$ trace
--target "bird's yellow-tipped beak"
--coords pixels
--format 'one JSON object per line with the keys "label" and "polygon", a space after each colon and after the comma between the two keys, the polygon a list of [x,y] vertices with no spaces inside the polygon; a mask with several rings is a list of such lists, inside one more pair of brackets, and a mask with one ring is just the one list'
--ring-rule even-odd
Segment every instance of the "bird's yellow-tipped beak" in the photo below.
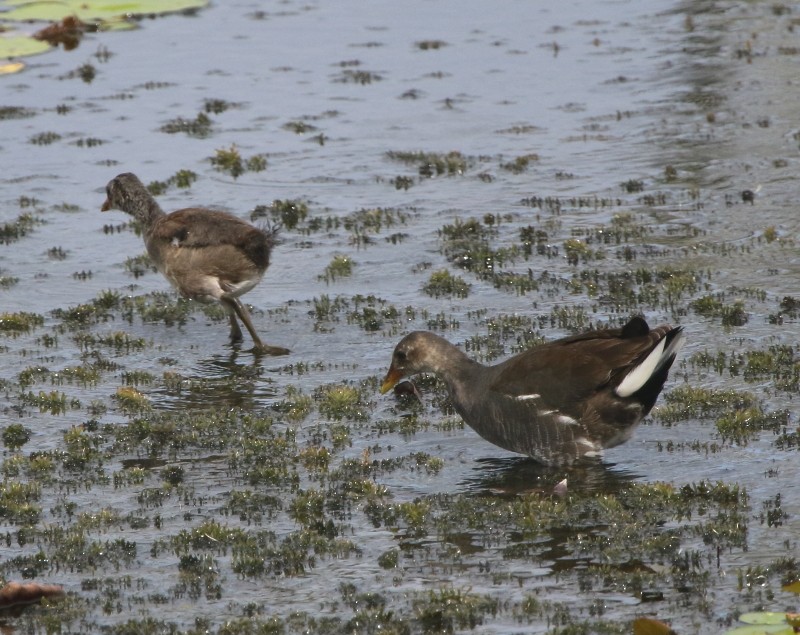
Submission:
{"label": "bird's yellow-tipped beak", "polygon": [[101,211],[104,212],[109,211],[111,208],[111,204],[109,199],[106,199],[102,206],[101,207]]}
{"label": "bird's yellow-tipped beak", "polygon": [[403,377],[402,373],[401,373],[392,367],[389,370],[381,386],[380,391],[381,394],[385,394],[395,386]]}

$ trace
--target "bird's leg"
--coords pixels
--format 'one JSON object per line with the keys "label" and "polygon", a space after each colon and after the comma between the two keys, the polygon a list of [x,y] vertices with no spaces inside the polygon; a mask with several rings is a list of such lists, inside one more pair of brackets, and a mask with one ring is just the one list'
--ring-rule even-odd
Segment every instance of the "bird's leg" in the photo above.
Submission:
{"label": "bird's leg", "polygon": [[232,303],[223,299],[222,301],[222,305],[229,318],[231,327],[230,336],[231,345],[240,343],[243,339],[243,335],[236,318],[236,314],[235,305]]}
{"label": "bird's leg", "polygon": [[[289,353],[289,349],[264,344],[256,332],[247,309],[238,298],[232,297],[223,297],[222,301],[233,309],[250,334],[255,344],[254,351],[259,353],[271,355],[285,355]],[[237,324],[236,328],[239,330],[239,335],[241,340],[241,332]],[[232,314],[232,325],[235,319]]]}

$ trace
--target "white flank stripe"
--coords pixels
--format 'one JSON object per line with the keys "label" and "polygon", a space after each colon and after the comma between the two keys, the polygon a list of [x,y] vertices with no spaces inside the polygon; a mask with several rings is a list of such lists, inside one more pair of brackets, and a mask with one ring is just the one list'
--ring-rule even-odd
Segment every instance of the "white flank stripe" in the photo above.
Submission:
{"label": "white flank stripe", "polygon": [[634,393],[642,387],[653,374],[658,367],[663,355],[665,346],[665,339],[662,339],[645,360],[632,370],[617,387],[615,392],[621,397],[627,397]]}
{"label": "white flank stripe", "polygon": [[566,424],[569,425],[573,425],[577,424],[577,421],[573,418],[569,416],[563,414],[558,416],[556,419],[558,423]]}
{"label": "white flank stripe", "polygon": [[662,339],[645,360],[632,370],[617,387],[615,392],[621,397],[627,397],[633,394],[640,389],[661,366],[668,359],[677,352],[684,342],[684,333],[679,333],[672,341],[669,348],[665,350],[666,338]]}
{"label": "white flank stripe", "polygon": [[530,394],[526,395],[520,395],[515,398],[518,400],[530,400],[539,399],[541,395],[537,394]]}

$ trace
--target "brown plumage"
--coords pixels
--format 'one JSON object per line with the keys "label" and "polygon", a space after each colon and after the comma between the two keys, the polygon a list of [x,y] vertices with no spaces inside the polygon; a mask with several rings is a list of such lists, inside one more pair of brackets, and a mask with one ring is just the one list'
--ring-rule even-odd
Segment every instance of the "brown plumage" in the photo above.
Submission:
{"label": "brown plumage", "polygon": [[569,463],[583,456],[597,455],[605,448],[621,444],[630,438],[636,425],[649,413],[664,385],[670,368],[684,339],[681,327],[660,326],[651,330],[643,318],[636,316],[622,328],[591,331],[537,346],[494,366],[485,366],[467,357],[461,350],[433,333],[418,331],[405,336],[395,348],[390,368],[380,390],[384,394],[406,376],[427,372],[438,374],[446,384],[456,411],[483,438],[501,447],[553,465]]}
{"label": "brown plumage", "polygon": [[242,341],[242,333],[237,320],[237,316],[246,327],[255,344],[254,351],[272,355],[288,354],[288,349],[264,344],[256,332],[246,307],[239,301],[239,296],[249,291],[260,281],[270,262],[270,254],[274,244],[275,232],[262,230],[228,213],[201,208],[186,208],[166,215],[138,178],[133,173],[123,173],[111,180],[106,187],[107,197],[101,210],[119,209],[131,215],[141,223],[147,251],[157,268],[185,298],[207,303],[217,301],[221,303],[229,316],[231,328],[230,336],[232,344]]}

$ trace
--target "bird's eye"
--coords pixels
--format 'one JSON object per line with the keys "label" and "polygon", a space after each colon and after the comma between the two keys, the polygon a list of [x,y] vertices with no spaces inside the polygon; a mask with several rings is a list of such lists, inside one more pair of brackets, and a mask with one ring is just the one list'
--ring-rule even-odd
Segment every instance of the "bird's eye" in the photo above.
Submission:
{"label": "bird's eye", "polygon": [[394,355],[396,361],[402,363],[406,361],[407,357],[406,353],[402,351],[396,351]]}

